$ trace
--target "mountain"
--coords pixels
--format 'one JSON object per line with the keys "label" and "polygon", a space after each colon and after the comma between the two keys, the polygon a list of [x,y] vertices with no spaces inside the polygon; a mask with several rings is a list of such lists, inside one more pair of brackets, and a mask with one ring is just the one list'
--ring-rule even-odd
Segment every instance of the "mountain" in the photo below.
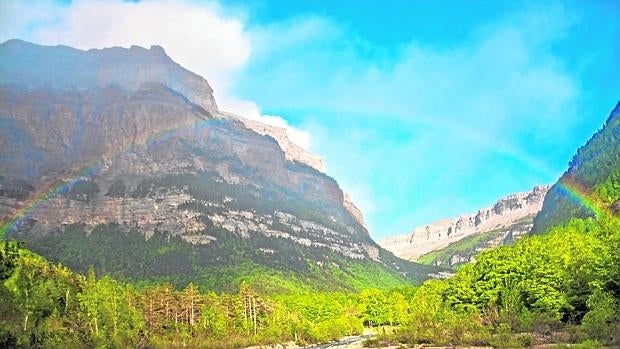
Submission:
{"label": "mountain", "polygon": [[168,57],[161,46],[152,46],[149,50],[134,45],[129,49],[116,47],[100,50],[94,49],[83,51],[64,46],[42,46],[15,39],[2,44],[0,75],[3,83],[14,83],[29,88],[35,88],[44,86],[59,89],[75,89],[80,90],[111,85],[115,85],[128,90],[137,90],[144,82],[160,82],[184,96],[191,102],[211,113],[218,112],[212,89],[207,81],[200,76],[185,69]]}
{"label": "mountain", "polygon": [[610,211],[617,213],[620,209],[620,101],[615,107],[601,129],[592,136],[587,143],[578,149],[569,164],[568,169],[552,187],[545,198],[542,210],[535,219],[533,232],[540,233],[547,231],[551,227],[564,224],[572,218],[584,218],[596,216],[599,211]]}
{"label": "mountain", "polygon": [[290,140],[287,135],[286,129],[280,127],[259,122],[255,120],[249,119],[243,117],[232,113],[221,111],[217,114],[227,117],[239,120],[248,128],[262,135],[268,135],[275,139],[284,152],[287,159],[305,164],[321,172],[325,172],[326,167],[322,159],[318,156],[307,151],[291,141]]}
{"label": "mountain", "polygon": [[327,289],[358,289],[367,284],[389,287],[422,280],[431,269],[396,258],[372,241],[359,213],[333,179],[319,170],[316,158],[297,148],[277,129],[219,111],[208,81],[174,63],[161,47],[111,48],[85,51],[63,46],[45,47],[13,39],[0,45],[0,202],[1,232],[26,242],[26,246],[49,259],[84,273],[90,265],[97,271],[132,280],[172,281],[179,286],[192,282],[214,289],[235,289],[243,278],[276,290],[312,285]]}
{"label": "mountain", "polygon": [[518,193],[507,196],[498,200],[493,206],[481,209],[476,212],[423,225],[416,228],[408,234],[382,239],[379,244],[396,255],[404,259],[413,260],[428,264],[448,266],[470,261],[481,250],[513,241],[518,237],[526,233],[531,229],[534,217],[542,207],[542,203],[549,186],[536,186],[531,191]]}

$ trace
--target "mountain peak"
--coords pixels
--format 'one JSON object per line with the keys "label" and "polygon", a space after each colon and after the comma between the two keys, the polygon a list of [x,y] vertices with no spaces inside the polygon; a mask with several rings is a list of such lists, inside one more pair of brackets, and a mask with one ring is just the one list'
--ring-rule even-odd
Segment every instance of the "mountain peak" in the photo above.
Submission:
{"label": "mountain peak", "polygon": [[163,47],[158,45],[152,45],[149,50],[155,54],[157,54],[167,56],[167,55]]}
{"label": "mountain peak", "polygon": [[115,47],[99,49],[91,49],[86,51],[65,46],[44,46],[16,39],[11,39],[0,45],[0,83],[18,83],[29,88],[48,86],[53,88],[82,90],[114,84],[131,91],[138,90],[143,83],[161,83],[185,96],[193,103],[214,115],[218,110],[211,87],[204,78],[182,67],[171,59],[161,46],[154,45],[148,49],[134,45],[129,48]]}

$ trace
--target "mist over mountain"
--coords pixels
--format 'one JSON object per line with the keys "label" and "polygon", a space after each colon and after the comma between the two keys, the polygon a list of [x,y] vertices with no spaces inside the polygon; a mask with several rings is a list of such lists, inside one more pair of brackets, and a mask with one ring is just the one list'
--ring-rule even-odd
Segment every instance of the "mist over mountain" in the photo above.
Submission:
{"label": "mist over mountain", "polygon": [[133,46],[128,49],[117,47],[84,51],[65,46],[42,46],[15,39],[3,43],[0,55],[0,75],[3,83],[15,83],[29,88],[48,87],[59,89],[74,89],[78,90],[115,85],[128,90],[137,90],[144,82],[159,82],[181,94],[195,104],[212,113],[217,111],[212,89],[204,78],[182,67],[171,59],[160,46],[153,46],[149,49]]}
{"label": "mist over mountain", "polygon": [[282,148],[286,137],[271,136],[273,129],[257,133],[258,124],[219,111],[208,82],[173,62],[161,47],[114,48],[83,51],[63,46],[47,47],[12,39],[0,45],[0,214],[6,234],[26,241],[28,248],[83,273],[91,264],[98,271],[136,280],[163,279],[182,285],[198,280],[214,289],[236,288],[242,278],[251,278],[265,287],[286,288],[277,279],[287,275],[324,289],[357,289],[366,283],[384,287],[400,285],[407,280],[422,280],[431,269],[400,260],[377,245],[370,237],[358,210],[345,196],[335,180],[313,167],[312,157],[292,146]]}

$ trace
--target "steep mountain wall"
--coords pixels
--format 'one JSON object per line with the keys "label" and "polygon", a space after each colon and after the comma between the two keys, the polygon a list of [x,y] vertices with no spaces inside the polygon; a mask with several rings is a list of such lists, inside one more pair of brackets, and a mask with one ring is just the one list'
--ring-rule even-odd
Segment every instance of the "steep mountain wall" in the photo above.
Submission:
{"label": "steep mountain wall", "polygon": [[318,156],[302,148],[290,140],[287,135],[286,129],[276,126],[262,123],[258,121],[245,118],[229,112],[221,112],[220,115],[240,121],[248,128],[260,134],[273,137],[278,143],[284,152],[287,159],[291,161],[295,161],[309,166],[321,172],[325,172],[325,165],[322,159]]}
{"label": "steep mountain wall", "polygon": [[60,89],[73,89],[80,90],[96,87],[105,87],[112,84],[128,90],[137,90],[144,82],[161,83],[183,95],[193,103],[203,108],[210,113],[214,113],[218,110],[213,94],[213,90],[204,78],[182,67],[171,59],[160,46],[153,46],[149,49],[133,46],[129,49],[117,47],[84,51],[65,46],[42,46],[18,40],[9,40],[0,46],[0,78],[3,83],[14,83],[30,88],[43,86]]}
{"label": "steep mountain wall", "polygon": [[[353,274],[347,269],[353,261],[360,261],[392,280],[424,278],[424,268],[403,262],[378,246],[370,237],[361,219],[334,179],[303,162],[283,150],[280,141],[269,135],[259,134],[237,118],[221,117],[205,80],[175,64],[158,48],[147,50],[139,48],[80,51],[64,47],[43,47],[12,40],[0,46],[0,57],[9,57],[0,71],[0,218],[2,230],[25,241],[29,247],[51,259],[81,270],[89,264],[107,265],[105,271],[121,275],[176,278],[180,273],[188,280],[248,264],[294,273],[328,273],[326,287],[344,287],[332,276],[338,273]],[[75,255],[66,251],[92,248],[108,235],[141,234],[145,245],[135,247],[158,258],[129,255],[115,265],[114,258]],[[83,68],[71,72],[65,81],[60,73],[38,78],[35,73],[44,73],[38,66],[28,70],[30,58],[39,54],[58,71],[69,71],[68,64]],[[161,276],[157,265],[148,266],[156,275],[142,275],[138,267],[161,259],[185,271]],[[147,250],[151,239],[174,247]],[[100,249],[112,249],[123,242],[110,239]],[[132,75],[140,82],[126,80],[125,73]],[[115,71],[110,62],[123,62]],[[104,79],[95,78],[105,70]]]}

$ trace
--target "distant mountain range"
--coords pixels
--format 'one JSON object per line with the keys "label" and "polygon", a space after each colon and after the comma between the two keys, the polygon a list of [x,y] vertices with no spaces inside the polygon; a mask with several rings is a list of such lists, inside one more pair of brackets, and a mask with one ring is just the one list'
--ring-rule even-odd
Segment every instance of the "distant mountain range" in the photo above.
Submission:
{"label": "distant mountain range", "polygon": [[534,218],[541,209],[546,194],[550,186],[538,186],[529,191],[513,194],[500,199],[492,206],[480,209],[476,212],[442,220],[416,227],[410,233],[380,240],[379,244],[403,259],[419,261],[428,264],[450,266],[471,261],[480,251],[509,242],[529,232],[533,225]]}
{"label": "distant mountain range", "polygon": [[535,187],[532,191],[508,196],[499,200],[494,206],[482,209],[474,213],[423,225],[414,229],[410,233],[381,240],[380,245],[402,258],[427,264],[453,267],[474,260],[477,253],[492,247],[513,242],[517,238],[527,233],[544,233],[553,227],[563,225],[573,218],[585,218],[599,216],[605,213],[620,214],[620,132],[620,103],[618,103],[600,130],[596,132],[586,144],[578,149],[569,164],[568,169],[554,185]]}
{"label": "distant mountain range", "polygon": [[133,280],[166,280],[182,285],[192,281],[214,289],[234,289],[244,279],[266,288],[281,289],[310,286],[328,289],[357,289],[366,285],[392,287],[427,278],[431,268],[398,259],[371,240],[361,214],[335,180],[323,173],[322,161],[289,141],[284,130],[220,111],[207,81],[172,61],[161,47],[113,48],[83,51],[64,46],[47,47],[12,39],[0,45],[0,210],[1,232],[25,241],[27,246],[51,260],[83,272],[91,265],[98,271]]}

